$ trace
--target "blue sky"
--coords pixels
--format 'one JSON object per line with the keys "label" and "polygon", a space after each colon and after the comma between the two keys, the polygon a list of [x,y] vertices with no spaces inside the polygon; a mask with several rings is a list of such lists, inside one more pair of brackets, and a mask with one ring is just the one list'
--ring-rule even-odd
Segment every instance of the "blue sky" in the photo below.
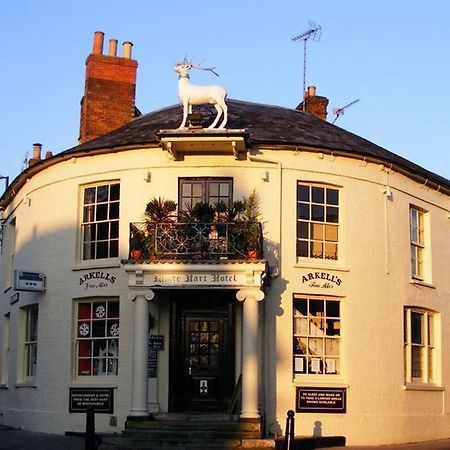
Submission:
{"label": "blue sky", "polygon": [[3,87],[0,92],[0,175],[14,177],[21,171],[26,154],[30,157],[33,142],[41,142],[44,150],[55,154],[77,145],[79,126],[79,103],[84,90],[85,59],[91,51],[94,31],[105,32],[105,52],[109,38],[133,42],[133,57],[139,61],[136,104],[143,113],[177,103],[177,75],[172,71],[173,63],[187,55],[195,61],[216,67],[220,79],[207,72],[194,72],[191,81],[201,84],[214,82],[223,85],[231,98],[294,108],[300,101],[303,82],[303,42],[291,42],[291,37],[308,30],[310,20],[323,27],[320,41],[308,41],[306,85],[317,85],[317,94],[330,98],[328,121],[334,120],[332,110],[360,98],[336,121],[336,125],[361,136],[430,170],[450,179],[450,75],[450,2],[446,0],[236,0],[221,1],[151,0],[66,0],[4,0],[0,6],[1,76]]}

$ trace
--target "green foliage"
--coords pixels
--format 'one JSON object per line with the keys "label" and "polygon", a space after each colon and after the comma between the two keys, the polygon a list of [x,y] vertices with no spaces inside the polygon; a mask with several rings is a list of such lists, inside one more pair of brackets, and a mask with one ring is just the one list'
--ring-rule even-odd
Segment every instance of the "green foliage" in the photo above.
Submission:
{"label": "green foliage", "polygon": [[146,220],[150,222],[173,222],[173,213],[177,210],[177,205],[175,201],[169,200],[165,200],[160,197],[154,197],[146,204],[145,214]]}

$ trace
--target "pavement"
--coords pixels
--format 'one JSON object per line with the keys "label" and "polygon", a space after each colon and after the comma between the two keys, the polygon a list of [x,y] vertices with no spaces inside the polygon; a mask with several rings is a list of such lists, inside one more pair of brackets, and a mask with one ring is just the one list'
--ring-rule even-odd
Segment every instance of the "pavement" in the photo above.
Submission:
{"label": "pavement", "polygon": [[[85,442],[84,437],[59,435],[26,431],[11,428],[4,426],[0,426],[0,450],[85,450]],[[360,446],[330,447],[326,450],[419,450],[450,450],[450,439],[432,441],[417,443],[397,445],[375,446]]]}

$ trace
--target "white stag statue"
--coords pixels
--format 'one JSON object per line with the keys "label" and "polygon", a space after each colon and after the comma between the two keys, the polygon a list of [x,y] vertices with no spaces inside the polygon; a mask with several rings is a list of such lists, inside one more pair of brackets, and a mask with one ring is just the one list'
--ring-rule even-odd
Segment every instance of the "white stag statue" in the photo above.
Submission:
{"label": "white stag statue", "polygon": [[183,108],[183,119],[179,128],[186,128],[187,115],[192,113],[192,105],[213,104],[217,112],[216,118],[208,128],[215,128],[222,114],[223,114],[223,120],[218,128],[223,129],[227,122],[227,106],[225,100],[227,93],[221,86],[213,85],[201,86],[191,84],[189,80],[189,72],[191,68],[211,71],[218,77],[218,73],[214,72],[214,68],[204,68],[198,65],[187,62],[186,57],[183,62],[174,64],[174,71],[179,74],[178,91],[178,95]]}

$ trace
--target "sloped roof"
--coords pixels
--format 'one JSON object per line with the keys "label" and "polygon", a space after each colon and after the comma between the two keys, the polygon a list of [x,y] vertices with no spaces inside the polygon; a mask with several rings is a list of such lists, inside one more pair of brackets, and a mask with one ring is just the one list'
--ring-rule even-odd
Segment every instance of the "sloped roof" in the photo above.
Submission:
{"label": "sloped roof", "polygon": [[[298,146],[300,150],[306,148],[323,152],[329,152],[339,156],[347,156],[365,159],[369,162],[392,164],[394,169],[421,183],[425,183],[435,189],[450,193],[450,180],[427,170],[416,164],[367,140],[305,112],[282,107],[227,99],[228,115],[227,129],[246,129],[248,133],[248,145],[261,145]],[[130,148],[160,143],[156,134],[161,130],[177,129],[182,119],[182,110],[180,105],[175,105],[155,111],[134,119],[122,127],[100,137],[60,153],[46,160],[41,161],[21,173],[13,182],[0,199],[0,206],[5,206],[27,179],[46,167],[76,155],[110,151],[114,149]],[[216,113],[213,107],[203,105],[194,110],[202,113],[205,127],[211,123]]]}
{"label": "sloped roof", "polygon": [[[308,147],[351,155],[375,159],[399,166],[412,175],[417,175],[433,181],[450,189],[450,180],[429,171],[412,162],[354,134],[305,112],[282,107],[228,99],[228,116],[227,129],[247,129],[249,136],[248,144],[288,145]],[[180,105],[175,105],[152,112],[135,119],[122,127],[101,137],[68,150],[67,152],[88,152],[92,150],[138,145],[154,144],[158,143],[157,133],[162,129],[176,129],[182,121],[182,110]],[[212,122],[215,115],[215,110],[207,105],[198,108],[205,118],[205,126]]]}

